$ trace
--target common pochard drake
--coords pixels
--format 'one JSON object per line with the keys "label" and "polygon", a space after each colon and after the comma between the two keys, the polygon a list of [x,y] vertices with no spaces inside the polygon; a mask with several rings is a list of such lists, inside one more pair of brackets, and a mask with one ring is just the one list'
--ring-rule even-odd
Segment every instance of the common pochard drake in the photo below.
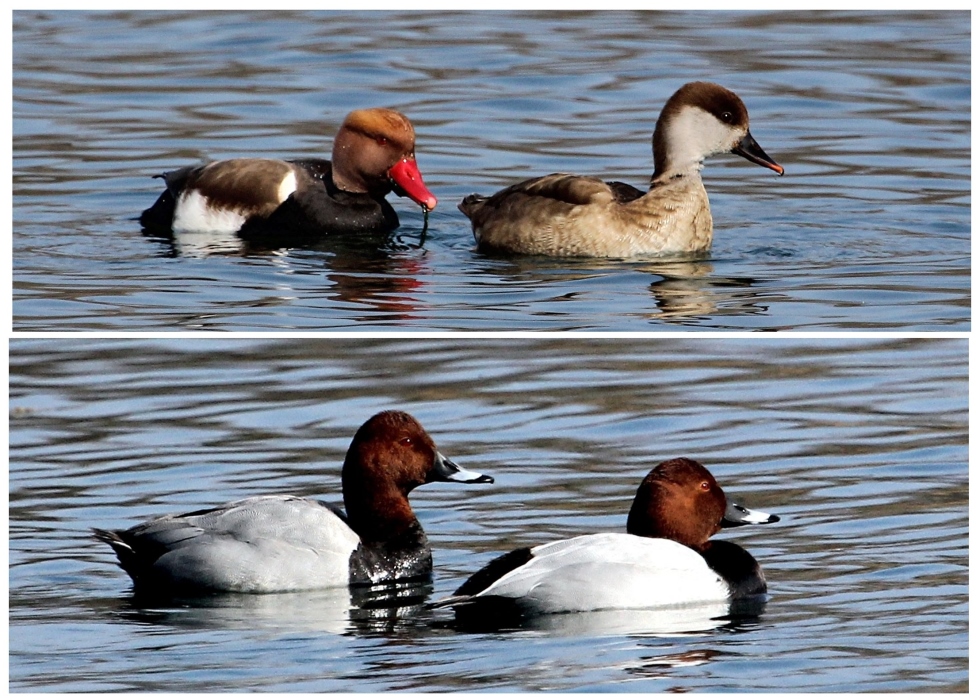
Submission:
{"label": "common pochard drake", "polygon": [[595,177],[557,174],[526,180],[489,196],[469,195],[458,207],[471,221],[478,248],[485,251],[570,257],[601,257],[624,258],[645,254],[664,255],[702,253],[711,247],[713,227],[709,203],[700,175],[705,157],[731,152],[783,175],[784,169],[770,158],[750,134],[748,112],[739,96],[714,82],[692,82],[681,87],[667,102],[660,115],[653,136],[654,172],[647,192],[620,182],[605,182]]}
{"label": "common pochard drake", "polygon": [[243,238],[273,239],[277,234],[289,238],[351,233],[389,233],[399,225],[397,214],[384,197],[391,191],[410,198],[427,211],[436,208],[437,200],[424,183],[415,158],[415,132],[408,118],[395,110],[377,108],[353,111],[347,116],[334,139],[332,160],[314,158],[291,161],[261,158],[241,158],[182,168],[159,176],[165,180],[166,188],[153,206],[143,212],[139,221],[148,230],[238,233]]}
{"label": "common pochard drake", "polygon": [[465,470],[440,454],[422,425],[406,412],[386,411],[369,418],[355,433],[342,469],[343,496],[347,514],[319,500],[286,495],[259,496],[200,511],[157,518],[123,531],[94,530],[96,537],[113,547],[123,569],[131,576],[137,593],[181,595],[215,592],[259,593],[292,591],[427,578],[432,574],[432,555],[427,539],[408,501],[408,494],[417,486],[436,481],[492,484],[493,478]]}
{"label": "common pochard drake", "polygon": [[453,606],[459,619],[493,618],[498,620],[554,613],[667,607],[739,600],[763,596],[767,589],[762,570],[750,553],[734,543],[709,539],[723,527],[777,522],[779,517],[746,509],[729,500],[708,470],[695,460],[680,458],[661,463],[642,480],[629,513],[626,533],[591,534],[520,549],[498,557],[468,579],[451,597],[437,603],[438,607]]}

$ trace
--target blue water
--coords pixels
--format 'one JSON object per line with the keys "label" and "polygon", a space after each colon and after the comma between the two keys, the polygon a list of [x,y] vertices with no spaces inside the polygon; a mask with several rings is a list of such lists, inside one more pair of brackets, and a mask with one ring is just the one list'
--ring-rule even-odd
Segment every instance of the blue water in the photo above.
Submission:
{"label": "blue water", "polygon": [[[13,16],[13,323],[16,330],[658,330],[662,329],[969,330],[970,305],[970,16],[967,12],[863,13],[594,12],[175,13],[17,11]],[[466,193],[493,191],[532,175],[567,171],[620,179],[641,187],[651,173],[650,134],[663,103],[684,81],[711,79],[738,91],[749,107],[755,139],[787,170],[783,179],[731,155],[713,158],[704,169],[717,231],[710,259],[695,263],[573,261],[547,258],[501,259],[476,253],[468,222],[454,206]],[[335,240],[313,249],[249,255],[237,242],[207,236],[168,241],[142,235],[134,219],[160,192],[153,174],[201,160],[247,155],[292,157],[329,154],[332,135],[350,108],[380,105],[402,109],[416,125],[418,160],[427,182],[441,200],[420,246],[421,213],[406,200],[393,201],[404,224],[392,239],[369,252]]]}
{"label": "blue water", "polygon": [[[968,373],[966,340],[732,338],[598,340],[558,337],[550,340],[487,339],[13,340],[10,353],[9,689],[20,692],[113,691],[624,691],[965,692],[968,688]],[[297,493],[339,502],[340,467],[352,434],[364,419],[385,407],[409,410],[427,427],[442,452],[468,468],[495,476],[493,485],[430,484],[413,491],[412,504],[432,543],[436,567],[432,598],[444,597],[497,553],[558,538],[624,528],[627,510],[641,478],[660,460],[685,455],[706,463],[728,493],[747,505],[781,515],[778,524],[722,532],[751,551],[764,567],[771,597],[760,618],[728,624],[694,617],[670,632],[637,611],[624,616],[558,615],[522,632],[471,634],[453,630],[448,615],[416,610],[391,619],[358,615],[328,593],[232,597],[209,606],[134,607],[128,578],[87,528],[128,526],[153,515],[191,510],[261,493]]]}

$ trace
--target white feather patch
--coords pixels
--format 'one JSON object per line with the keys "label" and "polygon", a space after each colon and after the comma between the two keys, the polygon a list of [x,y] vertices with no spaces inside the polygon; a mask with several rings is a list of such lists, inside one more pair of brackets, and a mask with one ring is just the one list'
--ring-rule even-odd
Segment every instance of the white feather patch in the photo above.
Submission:
{"label": "white feather patch", "polygon": [[175,207],[172,228],[175,232],[211,231],[220,232],[237,232],[245,222],[246,218],[242,213],[227,209],[216,208],[211,205],[208,199],[196,190],[189,190],[184,192],[179,196]]}
{"label": "white feather patch", "polygon": [[297,185],[296,177],[294,172],[290,172],[283,179],[280,184],[278,192],[279,202],[281,203],[285,201],[292,193],[296,191]]}

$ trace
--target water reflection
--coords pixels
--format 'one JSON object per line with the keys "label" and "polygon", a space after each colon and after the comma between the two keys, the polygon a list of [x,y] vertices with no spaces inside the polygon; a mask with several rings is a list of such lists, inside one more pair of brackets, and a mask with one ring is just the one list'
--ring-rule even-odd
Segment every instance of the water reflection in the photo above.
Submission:
{"label": "water reflection", "polygon": [[[335,254],[370,258],[423,247],[427,228],[427,222],[421,230],[414,230],[410,227],[402,226],[397,237],[393,233],[359,234],[355,236],[342,236],[295,239],[289,237],[286,231],[282,237],[246,241],[233,232],[209,231],[181,231],[165,232],[143,228],[141,232],[148,239],[159,243],[162,257],[206,258],[212,256],[238,257],[265,254],[282,253],[291,248]],[[418,243],[409,243],[410,238],[414,238]]]}
{"label": "water reflection", "polygon": [[133,594],[121,600],[114,612],[123,620],[179,628],[224,629],[242,629],[275,632],[333,634],[388,634],[417,625],[417,619],[433,589],[431,581],[426,580],[284,593],[254,594],[224,593],[193,597],[164,597]]}
{"label": "water reflection", "polygon": [[142,233],[144,237],[159,244],[159,255],[168,258],[184,257],[189,258],[204,258],[212,256],[239,256],[248,255],[248,245],[234,233],[228,232],[173,232],[169,234],[143,229]]}
{"label": "water reflection", "polygon": [[453,622],[444,624],[462,632],[501,632],[538,631],[560,636],[671,636],[695,634],[726,627],[734,630],[747,621],[758,619],[764,612],[767,601],[763,598],[753,601],[740,601],[736,604],[718,602],[658,609],[641,609],[609,610],[541,615],[523,618],[517,613],[509,615],[499,609],[495,617],[457,615]]}
{"label": "water reflection", "polygon": [[289,631],[343,634],[351,628],[350,611],[352,607],[350,591],[346,588],[334,588],[317,591],[273,594],[225,594],[196,598],[162,600],[134,596],[121,602],[117,612],[120,618],[132,622],[192,629],[243,629],[273,632]]}
{"label": "water reflection", "polygon": [[[255,306],[276,305],[287,306],[299,298],[328,300],[342,308],[359,308],[361,317],[368,321],[376,321],[380,318],[407,320],[417,315],[426,307],[419,298],[425,291],[434,271],[429,257],[424,250],[424,232],[409,230],[399,234],[365,235],[345,239],[340,237],[324,239],[299,247],[264,245],[244,241],[232,233],[179,232],[164,236],[157,232],[143,231],[144,235],[160,244],[160,256],[171,258],[177,257],[200,258],[244,257],[263,260],[282,273],[275,280],[276,296],[256,302]],[[310,283],[310,278],[324,270],[323,283]]]}
{"label": "water reflection", "polygon": [[622,665],[622,669],[627,675],[650,679],[669,678],[673,669],[703,665],[722,655],[724,651],[712,649],[700,649],[677,653],[671,653],[658,656],[642,656],[639,663],[632,662]]}
{"label": "water reflection", "polygon": [[424,610],[424,606],[433,591],[431,579],[424,581],[404,581],[377,585],[352,587],[350,617],[353,629],[359,633],[382,633],[389,634],[413,625],[413,621]]}
{"label": "water reflection", "polygon": [[643,309],[636,308],[632,315],[651,321],[683,321],[687,319],[725,315],[766,315],[770,304],[786,299],[784,295],[758,288],[769,280],[746,275],[740,276],[717,274],[715,263],[702,256],[679,256],[654,260],[627,261],[582,259],[578,260],[527,257],[522,259],[498,259],[483,254],[484,266],[480,271],[494,276],[515,287],[526,285],[534,278],[547,283],[571,283],[579,290],[563,295],[555,300],[580,304],[594,285],[620,284],[620,280],[629,277],[633,286],[646,286],[650,303]]}
{"label": "water reflection", "polygon": [[664,320],[683,319],[688,317],[713,315],[720,312],[745,314],[764,313],[766,309],[758,295],[751,290],[758,282],[750,277],[728,277],[714,276],[714,266],[709,262],[667,261],[643,266],[642,270],[661,277],[649,286],[659,313],[649,316]]}
{"label": "water reflection", "polygon": [[659,318],[666,321],[718,314],[723,308],[726,313],[746,314],[764,313],[767,308],[756,295],[749,290],[754,281],[749,278],[700,278],[668,276],[650,285],[659,314],[651,314],[650,318]]}
{"label": "water reflection", "polygon": [[[287,282],[279,288],[288,293],[283,302],[303,294],[315,296],[328,295],[338,302],[365,306],[364,321],[376,320],[376,312],[405,314],[403,320],[423,312],[428,306],[416,297],[426,289],[425,279],[436,272],[425,250],[424,232],[411,231],[400,235],[362,236],[355,239],[325,239],[297,248],[258,245],[243,241],[234,234],[182,232],[165,237],[144,231],[144,235],[160,243],[162,256],[199,258],[231,256],[261,258],[288,274],[302,273],[303,277],[294,289]],[[734,314],[765,313],[773,297],[762,298],[751,290],[759,281],[750,277],[717,276],[712,262],[695,258],[672,258],[664,260],[628,264],[629,269],[654,277],[649,286],[655,310],[645,314],[648,319],[672,320],[723,313]],[[526,284],[529,276],[549,277],[540,265],[550,262],[547,258],[531,258],[520,261],[501,260],[497,273],[517,284]],[[619,261],[588,260],[570,263],[586,277],[624,269]],[[309,286],[309,274],[322,266],[326,283],[318,293]],[[554,281],[569,281],[568,270],[555,271]]]}

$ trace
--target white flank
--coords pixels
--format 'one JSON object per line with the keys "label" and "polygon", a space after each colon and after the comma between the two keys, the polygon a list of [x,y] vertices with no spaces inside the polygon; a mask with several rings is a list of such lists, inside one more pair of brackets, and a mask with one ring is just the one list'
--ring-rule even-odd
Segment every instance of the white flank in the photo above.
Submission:
{"label": "white flank", "polygon": [[179,197],[175,207],[172,229],[176,232],[202,232],[206,231],[225,232],[237,232],[242,226],[246,218],[243,214],[232,210],[213,208],[207,198],[195,190],[184,191]]}

